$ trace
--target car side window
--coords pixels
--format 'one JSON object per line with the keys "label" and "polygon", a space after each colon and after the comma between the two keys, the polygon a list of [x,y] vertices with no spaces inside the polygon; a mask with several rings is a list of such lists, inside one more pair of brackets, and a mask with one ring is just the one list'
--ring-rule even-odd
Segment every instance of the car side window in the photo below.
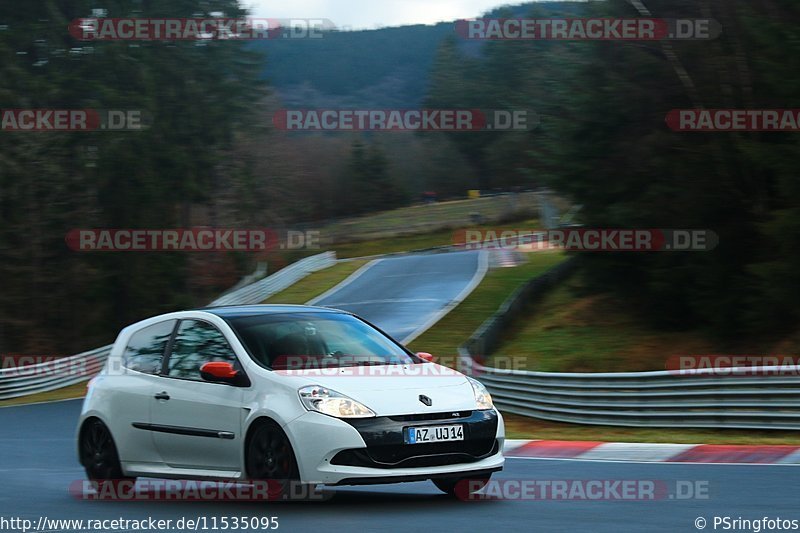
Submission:
{"label": "car side window", "polygon": [[201,366],[208,362],[229,362],[236,365],[237,360],[233,351],[223,334],[214,326],[206,322],[195,320],[182,320],[179,326],[168,362],[168,377],[195,380],[201,381],[200,370]]}
{"label": "car side window", "polygon": [[142,329],[132,335],[128,342],[123,358],[123,365],[127,368],[135,371],[153,375],[160,374],[164,352],[176,324],[176,320],[169,320]]}

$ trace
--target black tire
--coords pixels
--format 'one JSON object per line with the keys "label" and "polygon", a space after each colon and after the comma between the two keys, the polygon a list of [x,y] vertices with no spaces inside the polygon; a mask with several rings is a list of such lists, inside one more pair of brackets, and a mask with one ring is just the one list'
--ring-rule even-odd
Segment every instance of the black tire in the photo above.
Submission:
{"label": "black tire", "polygon": [[110,483],[117,483],[121,481],[131,481],[135,479],[123,475],[116,446],[110,431],[104,423],[97,419],[91,419],[85,423],[81,431],[79,442],[79,451],[80,461],[86,472],[87,478],[97,484]]}
{"label": "black tire", "polygon": [[286,500],[294,493],[292,489],[300,486],[299,472],[294,452],[287,436],[277,424],[271,421],[266,421],[259,424],[253,431],[248,440],[246,455],[246,469],[249,480],[269,483],[269,491],[270,499],[279,500]]}
{"label": "black tire", "polygon": [[438,489],[452,497],[456,497],[460,499],[467,499],[474,494],[486,486],[489,482],[492,474],[474,477],[468,476],[463,477],[443,478],[433,479],[432,481]]}

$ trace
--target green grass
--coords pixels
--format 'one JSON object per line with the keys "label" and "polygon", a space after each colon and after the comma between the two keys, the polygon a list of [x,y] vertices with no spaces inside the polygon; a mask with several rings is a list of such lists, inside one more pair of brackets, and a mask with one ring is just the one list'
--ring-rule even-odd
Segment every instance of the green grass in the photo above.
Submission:
{"label": "green grass", "polygon": [[0,401],[0,408],[8,406],[19,405],[51,401],[82,398],[86,395],[86,382],[82,382],[77,384],[52,391],[16,398]]}
{"label": "green grass", "polygon": [[456,355],[458,346],[465,342],[486,319],[490,317],[517,288],[529,280],[540,275],[563,260],[564,256],[559,252],[540,252],[527,255],[529,262],[516,267],[491,270],[477,288],[458,306],[424,334],[412,342],[410,346],[411,350],[429,352],[437,356],[451,358]]}
{"label": "green grass", "polygon": [[355,261],[341,262],[324,270],[311,274],[283,291],[274,295],[262,303],[268,304],[296,304],[301,305],[322,294],[344,280],[369,261],[363,260],[353,260]]}
{"label": "green grass", "polygon": [[431,233],[393,237],[360,242],[355,242],[335,245],[333,249],[337,252],[337,257],[345,259],[349,258],[366,257],[419,250],[453,244],[454,230],[444,230]]}
{"label": "green grass", "polygon": [[[401,235],[358,242],[353,242],[334,245],[330,248],[336,251],[338,258],[346,258],[365,257],[418,250],[450,245],[454,244],[454,237],[458,229],[446,229],[423,234],[407,235]],[[460,229],[490,229],[498,231],[510,229],[525,230],[532,230],[538,228],[539,219],[528,219],[515,222],[507,222],[500,224],[466,225]]]}
{"label": "green grass", "polygon": [[453,237],[454,231],[445,230],[436,232],[416,235],[411,235],[342,244],[338,244],[333,247],[339,258],[346,258],[365,257],[423,249],[453,244]]}
{"label": "green grass", "polygon": [[538,211],[538,201],[535,193],[521,193],[515,196],[510,195],[470,200],[461,200],[405,207],[358,218],[337,222],[321,228],[323,239],[332,239],[337,243],[349,242],[359,240],[372,240],[401,235],[420,234],[427,234],[448,229],[465,227],[471,225],[471,213],[479,213],[487,223],[508,220],[509,216],[519,219],[529,217]]}
{"label": "green grass", "polygon": [[513,359],[520,369],[554,372],[607,372],[665,370],[668,357],[673,356],[718,353],[730,353],[709,340],[699,331],[666,332],[655,329],[626,309],[624,302],[610,295],[579,296],[576,290],[579,281],[574,278],[555,289],[510,328],[503,343],[489,361],[489,365],[500,358]]}
{"label": "green grass", "polygon": [[800,434],[791,431],[716,429],[650,428],[637,428],[579,425],[539,420],[503,413],[506,425],[506,437],[512,439],[551,440],[583,441],[628,442],[698,444],[784,445],[797,445],[800,441]]}

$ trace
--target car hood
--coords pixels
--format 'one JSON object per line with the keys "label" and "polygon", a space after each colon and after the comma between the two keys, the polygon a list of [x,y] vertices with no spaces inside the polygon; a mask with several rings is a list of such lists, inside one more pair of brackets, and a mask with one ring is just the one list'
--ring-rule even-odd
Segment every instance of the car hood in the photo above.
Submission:
{"label": "car hood", "polygon": [[[431,363],[406,365],[394,365],[287,371],[280,371],[279,373],[295,377],[295,381],[307,385],[320,385],[350,397],[362,403],[380,416],[450,412],[473,410],[477,408],[472,387],[464,375],[449,368]],[[420,399],[423,395],[430,400],[431,406],[427,405]]]}

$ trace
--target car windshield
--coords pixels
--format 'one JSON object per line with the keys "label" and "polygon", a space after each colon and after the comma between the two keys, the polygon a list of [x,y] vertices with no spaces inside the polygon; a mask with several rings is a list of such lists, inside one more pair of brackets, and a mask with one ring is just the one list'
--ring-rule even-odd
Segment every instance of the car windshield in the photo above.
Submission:
{"label": "car windshield", "polygon": [[324,312],[270,314],[229,318],[229,322],[251,356],[260,365],[273,370],[293,370],[317,368],[381,365],[411,364],[417,362],[400,345],[368,324],[349,314]]}

